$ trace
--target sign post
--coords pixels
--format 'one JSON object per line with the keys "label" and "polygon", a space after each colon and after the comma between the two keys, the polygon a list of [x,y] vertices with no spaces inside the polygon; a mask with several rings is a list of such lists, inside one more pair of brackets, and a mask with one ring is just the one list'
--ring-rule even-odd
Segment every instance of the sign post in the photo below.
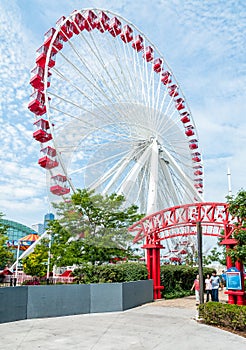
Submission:
{"label": "sign post", "polygon": [[241,290],[242,288],[241,277],[241,273],[237,268],[231,267],[233,268],[228,269],[226,273],[226,288],[232,290]]}

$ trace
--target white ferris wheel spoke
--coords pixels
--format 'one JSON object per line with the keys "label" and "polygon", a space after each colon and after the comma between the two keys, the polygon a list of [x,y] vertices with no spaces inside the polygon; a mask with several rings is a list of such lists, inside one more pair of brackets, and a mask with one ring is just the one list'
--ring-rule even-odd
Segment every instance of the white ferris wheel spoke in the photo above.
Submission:
{"label": "white ferris wheel spoke", "polygon": [[[129,154],[123,158],[117,163],[116,163],[114,167],[108,171],[108,175],[109,174],[111,178],[108,184],[107,184],[102,192],[103,196],[104,195],[110,190],[113,185],[118,179],[120,176],[125,170],[125,169],[131,160],[132,159],[131,154]],[[100,178],[96,185],[96,187],[105,180],[104,179],[103,176],[100,181]],[[107,175],[106,173],[105,175]]]}
{"label": "white ferris wheel spoke", "polygon": [[[119,157],[120,155],[121,157],[125,156],[126,152],[123,152],[116,154],[111,157],[109,157],[94,163],[95,164],[87,165],[86,166],[75,170],[70,172],[70,175],[84,171],[86,169],[90,169],[88,168],[92,167],[96,165],[99,165],[108,161]],[[103,183],[105,180],[106,179],[111,176],[115,168],[116,169],[117,169],[118,163],[114,165],[114,167],[109,170],[108,173],[104,174],[104,176],[99,180]],[[95,185],[97,188],[98,184],[97,183],[97,186]]]}
{"label": "white ferris wheel spoke", "polygon": [[148,147],[142,154],[130,171],[126,176],[118,191],[120,193],[126,194],[126,193],[130,192],[136,180],[138,175],[141,170],[141,168],[145,163],[147,158],[148,159],[149,158],[151,151],[151,147]]}
{"label": "white ferris wheel spoke", "polygon": [[[100,88],[97,84],[88,77],[77,67],[71,62],[71,60],[66,57],[63,53],[59,52],[59,53],[63,58],[68,63],[83,77],[81,78],[84,78],[86,82],[93,86],[93,88],[97,90],[96,99],[94,100],[87,95],[83,92],[77,87],[75,88],[78,90],[92,103],[97,106],[98,106],[98,101],[102,101],[102,105],[104,103],[101,97],[101,96],[107,100],[109,102],[113,104],[114,102],[113,100],[109,98],[109,96],[113,96],[114,97],[116,101],[120,102],[120,99],[114,94],[114,90],[111,89],[109,95],[105,94]],[[68,82],[70,82],[70,84],[74,86],[74,85],[71,80],[71,79],[66,78],[65,75],[58,71],[58,69],[54,68],[54,72],[56,72],[60,77]],[[121,109],[121,114],[123,114],[127,119],[128,115],[124,113],[124,109],[123,112]],[[84,62],[84,66],[88,69],[86,70],[90,71],[89,67]],[[74,47],[74,45],[72,46],[75,52],[77,53],[77,51]],[[123,92],[119,91],[119,95]],[[111,77],[111,81],[113,82],[113,80]],[[96,74],[94,74],[93,79],[95,75]],[[109,90],[109,85],[108,88]]]}
{"label": "white ferris wheel spoke", "polygon": [[174,185],[173,180],[170,174],[170,170],[169,172],[165,159],[164,161],[164,158],[162,162],[160,162],[160,165],[164,174],[165,179],[167,184],[168,189],[171,193],[171,195],[175,200],[175,202],[179,203],[179,200],[176,189]]}
{"label": "white ferris wheel spoke", "polygon": [[167,160],[172,166],[177,173],[179,177],[183,179],[184,182],[189,189],[193,196],[195,196],[200,197],[195,190],[191,181],[186,175],[177,163],[173,158],[167,151],[168,150],[163,149],[163,153],[164,153]]}
{"label": "white ferris wheel spoke", "polygon": [[152,143],[151,151],[150,170],[149,181],[148,194],[148,198],[147,215],[149,214],[157,211],[157,206],[156,208],[157,200],[157,195],[158,187],[157,189],[158,179],[158,157],[159,159],[158,150],[158,145],[156,139],[154,139]]}

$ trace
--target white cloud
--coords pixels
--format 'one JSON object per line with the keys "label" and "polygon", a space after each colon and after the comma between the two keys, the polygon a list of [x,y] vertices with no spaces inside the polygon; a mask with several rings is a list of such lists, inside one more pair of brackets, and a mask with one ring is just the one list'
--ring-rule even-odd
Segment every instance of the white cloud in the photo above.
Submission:
{"label": "white cloud", "polygon": [[26,107],[31,90],[28,83],[31,64],[31,56],[27,52],[35,49],[31,46],[26,37],[19,9],[14,2],[1,2],[0,7],[1,35],[0,48],[1,58],[0,65],[1,83],[0,87],[1,103],[0,117],[1,123],[1,140],[0,157],[1,161],[0,166],[1,172],[0,191],[1,195],[0,206],[0,210],[10,219],[16,220],[31,225],[34,215],[42,221],[42,215],[46,210],[42,199],[46,194],[45,181],[44,172],[39,169],[37,162],[38,146],[32,138],[32,115],[28,111]]}

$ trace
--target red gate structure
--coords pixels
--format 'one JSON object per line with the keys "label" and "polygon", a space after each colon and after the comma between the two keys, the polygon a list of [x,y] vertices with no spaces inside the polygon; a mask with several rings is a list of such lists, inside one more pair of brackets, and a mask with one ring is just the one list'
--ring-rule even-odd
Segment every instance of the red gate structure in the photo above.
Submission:
{"label": "red gate structure", "polygon": [[[228,211],[228,204],[224,203],[205,202],[203,203],[194,203],[168,208],[147,216],[134,224],[128,230],[135,234],[134,243],[144,241],[143,247],[147,252],[147,258],[148,278],[153,279],[154,287],[154,299],[161,299],[161,291],[164,287],[160,285],[160,250],[163,248],[162,241],[171,238],[188,236],[197,234],[196,229],[197,223],[200,222],[202,227],[202,234],[205,236],[213,236],[223,238],[221,244],[226,245],[226,250],[237,244],[236,240],[232,238],[232,234],[235,227],[234,222]],[[232,304],[236,303],[241,305],[245,304],[245,295],[243,279],[244,277],[243,270],[243,266],[241,262],[237,261],[234,266],[241,272],[242,286],[242,291],[227,290],[228,298],[228,302]],[[233,266],[232,261],[227,255],[227,270]]]}

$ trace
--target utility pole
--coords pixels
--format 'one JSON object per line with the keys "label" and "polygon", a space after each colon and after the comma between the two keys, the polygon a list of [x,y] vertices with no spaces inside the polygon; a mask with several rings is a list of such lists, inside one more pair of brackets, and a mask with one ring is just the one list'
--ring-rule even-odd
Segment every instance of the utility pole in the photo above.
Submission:
{"label": "utility pole", "polygon": [[200,304],[204,304],[204,291],[203,272],[203,265],[202,246],[202,228],[201,223],[199,220],[196,224],[197,228],[197,234],[198,252],[198,259],[199,277],[199,283],[200,287],[199,294]]}

